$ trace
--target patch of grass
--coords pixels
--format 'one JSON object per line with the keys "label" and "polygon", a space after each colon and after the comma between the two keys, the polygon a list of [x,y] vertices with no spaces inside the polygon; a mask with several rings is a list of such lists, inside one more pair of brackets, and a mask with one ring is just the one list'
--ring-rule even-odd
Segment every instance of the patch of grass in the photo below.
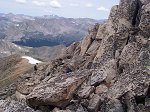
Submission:
{"label": "patch of grass", "polygon": [[150,69],[150,66],[146,66],[147,69]]}
{"label": "patch of grass", "polygon": [[11,71],[10,69],[8,73],[8,71],[3,73],[3,76],[6,76],[1,79],[0,80],[0,88],[7,86],[15,82],[19,76],[26,73],[30,71],[31,73],[33,69],[33,65],[32,65],[27,62],[25,61],[27,60],[24,60],[18,63],[19,64],[13,65],[15,66],[11,68]]}

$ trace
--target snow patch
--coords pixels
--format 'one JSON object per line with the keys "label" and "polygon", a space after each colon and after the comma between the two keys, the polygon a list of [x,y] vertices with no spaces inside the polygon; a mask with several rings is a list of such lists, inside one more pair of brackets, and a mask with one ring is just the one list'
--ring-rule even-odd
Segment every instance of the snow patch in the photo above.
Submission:
{"label": "snow patch", "polygon": [[22,48],[21,47],[16,45],[15,43],[14,45],[15,47],[21,50]]}
{"label": "snow patch", "polygon": [[15,25],[18,27],[21,25],[17,24]]}
{"label": "snow patch", "polygon": [[23,56],[21,57],[28,60],[30,64],[42,63],[42,62],[31,57],[27,56]]}
{"label": "snow patch", "polygon": [[72,21],[73,24],[77,23],[73,21]]}

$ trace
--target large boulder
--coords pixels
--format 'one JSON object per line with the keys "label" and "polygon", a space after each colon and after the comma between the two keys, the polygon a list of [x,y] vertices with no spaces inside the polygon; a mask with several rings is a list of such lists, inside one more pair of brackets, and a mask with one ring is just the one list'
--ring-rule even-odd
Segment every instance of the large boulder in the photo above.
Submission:
{"label": "large boulder", "polygon": [[76,91],[87,78],[91,73],[90,71],[81,71],[83,72],[74,73],[59,75],[56,77],[52,78],[46,82],[44,82],[38,85],[38,86],[34,88],[33,92],[30,93],[27,97],[27,102],[30,106],[34,107],[42,105],[50,105],[60,107],[64,107],[69,103]]}

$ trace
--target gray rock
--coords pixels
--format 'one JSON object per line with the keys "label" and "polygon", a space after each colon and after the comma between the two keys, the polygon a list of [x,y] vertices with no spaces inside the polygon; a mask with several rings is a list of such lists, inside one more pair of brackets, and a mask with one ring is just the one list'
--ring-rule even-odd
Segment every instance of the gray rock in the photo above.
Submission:
{"label": "gray rock", "polygon": [[150,107],[150,98],[148,97],[146,97],[145,101],[145,105],[146,107]]}
{"label": "gray rock", "polygon": [[92,44],[92,40],[90,36],[88,36],[85,38],[84,39],[81,44],[81,50],[80,54],[83,56],[91,45]]}
{"label": "gray rock", "polygon": [[95,92],[95,93],[99,95],[108,91],[108,87],[106,85],[102,84],[98,86],[97,85]]}
{"label": "gray rock", "polygon": [[149,32],[150,25],[150,21],[149,23],[150,17],[149,13],[150,11],[150,3],[148,0],[147,2],[149,2],[149,3],[146,4],[142,7],[141,12],[141,17],[139,27],[145,34],[147,36],[144,38],[148,38],[150,35],[150,30]]}
{"label": "gray rock", "polygon": [[84,87],[82,89],[82,87],[78,90],[77,94],[80,98],[84,99],[82,98],[88,98],[90,95],[91,94],[94,92],[95,88],[96,87],[90,86],[86,86]]}
{"label": "gray rock", "polygon": [[20,103],[20,102],[15,101],[11,100],[13,101],[5,100],[0,100],[0,111],[3,112],[35,112],[33,109],[25,105]]}
{"label": "gray rock", "polygon": [[59,108],[55,108],[51,111],[54,112],[72,112],[72,111],[68,109],[66,110],[60,110]]}
{"label": "gray rock", "polygon": [[105,111],[108,112],[124,112],[122,105],[119,100],[115,99],[111,100],[109,100],[106,104],[106,106],[105,109],[106,107]]}
{"label": "gray rock", "polygon": [[97,70],[99,69],[95,70],[92,74],[90,78],[90,84],[93,85],[91,86],[96,85],[100,83],[106,79],[107,75],[108,74],[105,74],[103,70]]}
{"label": "gray rock", "polygon": [[90,100],[89,102],[88,109],[89,112],[98,112],[100,106],[101,100],[100,101],[100,96],[96,94],[94,94]]}

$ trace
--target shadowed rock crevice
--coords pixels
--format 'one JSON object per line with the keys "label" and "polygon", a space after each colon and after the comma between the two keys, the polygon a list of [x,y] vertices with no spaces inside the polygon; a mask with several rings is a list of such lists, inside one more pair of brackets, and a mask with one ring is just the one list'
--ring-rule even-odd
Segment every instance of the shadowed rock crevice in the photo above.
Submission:
{"label": "shadowed rock crevice", "polygon": [[123,96],[119,99],[122,105],[123,110],[124,112],[128,112],[128,107],[125,101],[124,96]]}
{"label": "shadowed rock crevice", "polygon": [[136,103],[137,105],[141,104],[145,105],[145,97],[147,97],[143,95],[141,96],[135,96]]}
{"label": "shadowed rock crevice", "polygon": [[140,13],[141,5],[141,4],[140,0],[136,0],[136,8],[133,16],[132,25],[134,26],[138,26],[140,22],[138,21],[140,21],[138,16],[140,16],[138,14]]}
{"label": "shadowed rock crevice", "polygon": [[150,85],[147,92],[147,97],[150,98]]}
{"label": "shadowed rock crevice", "polygon": [[125,45],[127,45],[129,43],[130,37],[129,35],[128,37]]}

